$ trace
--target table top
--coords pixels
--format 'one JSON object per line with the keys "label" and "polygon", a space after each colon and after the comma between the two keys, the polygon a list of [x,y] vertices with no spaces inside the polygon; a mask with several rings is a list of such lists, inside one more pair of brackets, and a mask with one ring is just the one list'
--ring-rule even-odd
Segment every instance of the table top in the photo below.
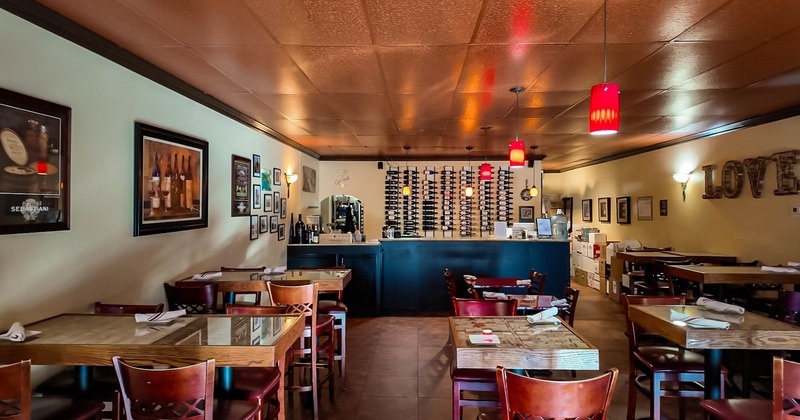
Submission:
{"label": "table top", "polygon": [[[599,370],[599,350],[564,323],[531,325],[522,315],[511,317],[450,317],[450,328],[453,339],[456,363],[458,368],[472,368],[493,369],[498,365],[513,369],[587,370]],[[480,335],[485,328],[491,329],[501,342],[495,345],[477,345],[470,343],[469,335]]]}
{"label": "table top", "polygon": [[740,284],[763,283],[800,283],[800,272],[794,273],[782,273],[767,271],[763,271],[761,267],[745,266],[710,266],[688,265],[675,265],[673,266],[667,266],[665,271],[667,275],[706,284]]}
{"label": "table top", "polygon": [[266,274],[261,271],[243,271],[221,272],[221,277],[197,280],[189,277],[177,281],[218,282],[220,292],[254,292],[267,291],[266,281],[271,281],[281,285],[299,285],[313,283],[319,284],[319,291],[342,291],[352,278],[352,269],[290,269],[281,274]]}
{"label": "table top", "polygon": [[675,325],[669,318],[671,309],[692,316],[710,318],[716,313],[701,307],[688,305],[665,305],[661,306],[643,305],[631,305],[629,309],[629,316],[632,322],[660,335],[686,348],[693,349],[742,349],[765,350],[800,350],[800,327],[747,311],[743,316],[744,320],[740,323],[731,323],[729,330],[717,329],[700,329],[687,326]]}
{"label": "table top", "polygon": [[0,364],[15,362],[24,359],[30,359],[34,365],[82,365],[95,366],[112,365],[112,357],[118,355],[134,364],[143,364],[182,366],[213,358],[218,366],[259,366],[266,367],[273,366],[301,335],[305,326],[301,316],[293,315],[252,316],[220,315],[184,316],[166,324],[146,323],[136,323],[133,315],[64,314],[26,326],[26,330],[42,331],[38,335],[30,337],[23,342],[0,341]]}
{"label": "table top", "polygon": [[666,251],[666,253],[684,256],[692,258],[716,258],[722,260],[731,260],[736,261],[737,257],[735,256],[710,252],[700,251]]}
{"label": "table top", "polygon": [[529,284],[518,285],[516,281],[523,280],[529,280],[525,278],[513,277],[492,277],[480,278],[480,277],[475,279],[473,287],[478,288],[488,288],[511,287],[527,287],[531,285]]}
{"label": "table top", "polygon": [[617,252],[615,255],[619,258],[626,261],[638,264],[652,264],[657,260],[678,260],[685,259],[686,257],[678,254],[658,251],[625,251],[623,252]]}
{"label": "table top", "polygon": [[[505,294],[507,299],[514,299],[518,301],[517,309],[534,310],[543,310],[552,307],[551,302],[557,299],[551,295],[535,295],[513,294]],[[497,299],[484,296],[484,299],[490,300]],[[564,305],[565,308],[568,305]]]}

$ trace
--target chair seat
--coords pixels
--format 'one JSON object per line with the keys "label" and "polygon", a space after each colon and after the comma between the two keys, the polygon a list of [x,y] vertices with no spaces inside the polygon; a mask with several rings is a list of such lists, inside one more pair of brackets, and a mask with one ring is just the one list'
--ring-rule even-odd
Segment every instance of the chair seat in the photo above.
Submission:
{"label": "chair seat", "polygon": [[233,369],[233,388],[228,393],[218,390],[216,395],[222,396],[233,399],[252,400],[262,399],[273,391],[277,391],[281,377],[279,369],[275,368],[247,367],[237,367]]}
{"label": "chair seat", "polygon": [[257,417],[259,408],[257,404],[249,401],[243,401],[224,399],[215,399],[214,404],[213,419],[240,420],[257,420]]}
{"label": "chair seat", "polygon": [[45,397],[41,398],[31,398],[31,420],[84,420],[95,419],[102,411],[104,407],[103,403],[95,401],[80,401],[69,398],[51,397]]}
{"label": "chair seat", "polygon": [[714,418],[728,420],[768,420],[772,418],[772,400],[752,399],[720,399],[716,400],[705,400],[701,402],[701,406]]}
{"label": "chair seat", "polygon": [[320,300],[317,307],[319,313],[325,313],[344,312],[344,313],[348,312],[347,305],[342,302],[340,302],[333,300]]}
{"label": "chair seat", "polygon": [[687,350],[683,350],[676,347],[666,346],[649,346],[638,348],[633,354],[639,362],[650,368],[651,371],[660,371],[680,373],[695,372],[700,373],[704,373],[704,359],[703,355]]}
{"label": "chair seat", "polygon": [[454,368],[454,362],[451,366],[450,372],[452,380],[466,382],[496,382],[496,371],[492,369],[481,369],[459,368]]}

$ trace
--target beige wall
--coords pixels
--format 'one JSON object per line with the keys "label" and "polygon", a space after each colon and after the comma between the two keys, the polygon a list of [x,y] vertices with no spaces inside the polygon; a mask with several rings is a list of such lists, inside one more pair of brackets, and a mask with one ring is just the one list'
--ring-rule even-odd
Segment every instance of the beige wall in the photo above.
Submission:
{"label": "beige wall", "polygon": [[[768,164],[762,197],[758,199],[752,198],[748,182],[738,199],[703,199],[704,177],[701,166],[716,164],[716,185],[721,182],[720,170],[726,161],[770,155],[775,152],[800,149],[800,116],[715,137],[693,141],[656,151],[559,174],[545,174],[546,186],[566,196],[573,196],[575,205],[575,227],[586,226],[597,227],[611,239],[636,239],[646,246],[670,246],[678,250],[715,252],[736,255],[742,260],[758,259],[767,264],[785,264],[789,261],[800,261],[800,217],[791,215],[791,205],[800,205],[800,196],[776,196],[772,193],[776,186],[776,166],[772,162]],[[653,221],[639,221],[633,209],[630,226],[616,224],[615,197],[631,196],[631,207],[635,210],[637,197],[653,196]],[[598,223],[597,218],[597,200],[601,197],[612,197],[612,223]],[[686,192],[686,202],[682,202],[680,185],[672,179],[672,174],[680,171],[693,171]],[[582,199],[593,199],[593,223],[581,223],[580,208]],[[662,199],[668,200],[668,217],[659,216],[658,202]],[[612,136],[597,141],[614,141]],[[800,175],[800,164],[795,168]]]}
{"label": "beige wall", "polygon": [[[264,168],[300,171],[302,165],[318,168],[316,160],[214,112],[98,56],[5,12],[0,10],[0,54],[3,58],[3,69],[0,73],[0,87],[69,106],[72,111],[71,184],[71,229],[67,231],[0,236],[0,332],[16,320],[26,323],[68,311],[87,311],[94,300],[123,303],[165,302],[162,283],[193,273],[226,265],[278,265],[286,262],[286,241],[278,242],[276,233],[249,241],[249,217],[230,217],[230,171],[232,154],[249,157],[259,153]],[[134,121],[142,121],[209,141],[209,228],[133,238],[133,179]],[[316,194],[302,193],[300,183],[292,188],[289,212],[296,212],[308,202],[318,202]],[[285,179],[278,189],[286,198]]]}

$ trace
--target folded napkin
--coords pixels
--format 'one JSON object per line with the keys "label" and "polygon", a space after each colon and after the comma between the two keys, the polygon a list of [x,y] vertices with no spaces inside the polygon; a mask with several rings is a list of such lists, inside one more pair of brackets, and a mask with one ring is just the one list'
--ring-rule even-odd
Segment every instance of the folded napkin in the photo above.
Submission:
{"label": "folded napkin", "polygon": [[566,299],[559,299],[551,301],[551,306],[558,306],[567,305],[567,303],[568,303]]}
{"label": "folded napkin", "polygon": [[198,280],[207,280],[221,277],[223,273],[219,272],[205,272],[207,273],[202,273],[194,274],[191,279]]}
{"label": "folded napkin", "polygon": [[531,285],[531,280],[529,279],[519,279],[521,280],[517,280],[516,283],[518,285]]}
{"label": "folded napkin", "polygon": [[476,280],[477,278],[476,276],[472,275],[465,274],[463,277],[465,280],[472,281]]}
{"label": "folded napkin", "polygon": [[287,268],[286,266],[277,266],[275,267],[271,267],[265,268],[264,273],[267,274],[284,274]]}
{"label": "folded napkin", "polygon": [[488,291],[483,293],[484,298],[490,298],[503,299],[507,298],[505,293],[497,292],[488,292]]}
{"label": "folded napkin", "polygon": [[181,316],[186,315],[186,311],[183,309],[180,310],[155,313],[147,313],[135,314],[135,319],[137,323],[156,322],[160,323],[164,323],[172,321],[176,319]]}
{"label": "folded napkin", "polygon": [[25,340],[25,338],[36,335],[40,333],[40,331],[25,330],[25,328],[18,322],[14,322],[7,332],[1,335],[0,334],[0,339],[4,339],[17,342],[21,342]]}
{"label": "folded napkin", "polygon": [[706,329],[729,329],[730,325],[729,322],[713,320],[700,317],[695,317],[681,313],[671,309],[670,312],[670,321],[680,321],[693,328]]}
{"label": "folded napkin", "polygon": [[707,298],[703,297],[697,298],[696,304],[715,311],[720,312],[727,312],[731,313],[744,314],[745,310],[744,308],[736,305],[733,305]]}
{"label": "folded napkin", "polygon": [[761,270],[763,271],[783,273],[798,273],[800,270],[800,268],[796,267],[797,266],[787,267],[781,267],[765,266],[761,266]]}
{"label": "folded napkin", "polygon": [[704,318],[727,322],[734,324],[739,324],[744,323],[745,319],[744,315],[737,314],[733,313],[723,313],[711,311],[704,311],[699,311]]}
{"label": "folded napkin", "polygon": [[558,308],[552,307],[540,312],[526,317],[528,322],[532,324],[541,323],[557,323],[558,321],[555,317],[558,312]]}

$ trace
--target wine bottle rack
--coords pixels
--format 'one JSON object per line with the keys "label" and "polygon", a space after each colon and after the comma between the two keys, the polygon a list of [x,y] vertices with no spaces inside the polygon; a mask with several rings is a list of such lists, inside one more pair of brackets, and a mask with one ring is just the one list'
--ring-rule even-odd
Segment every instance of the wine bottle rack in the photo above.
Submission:
{"label": "wine bottle rack", "polygon": [[484,237],[489,236],[493,230],[493,208],[492,206],[494,201],[492,191],[492,185],[491,181],[478,181],[478,192],[479,236]]}
{"label": "wine bottle rack", "polygon": [[435,167],[429,166],[422,171],[422,229],[425,237],[432,237],[437,228],[437,216],[438,212],[436,176],[437,172]]}
{"label": "wine bottle rack", "polygon": [[512,191],[513,177],[509,167],[498,167],[497,184],[497,196],[496,205],[497,213],[496,220],[502,222],[502,221],[509,222],[513,221],[513,215],[511,211],[512,199]]}
{"label": "wine bottle rack", "polygon": [[386,171],[385,180],[385,225],[392,228],[393,230],[398,231],[400,226],[399,195],[400,197],[400,173],[398,167],[391,167]]}
{"label": "wine bottle rack", "polygon": [[416,167],[406,167],[402,172],[403,185],[409,185],[411,188],[411,194],[406,196],[401,195],[402,211],[403,224],[402,227],[402,232],[407,235],[416,234],[418,228],[419,216],[419,179]]}
{"label": "wine bottle rack", "polygon": [[460,198],[459,213],[459,232],[461,237],[469,237],[473,236],[473,214],[475,196],[467,197],[464,192],[466,187],[470,185],[474,187],[472,167],[464,166],[459,172],[459,194]]}
{"label": "wine bottle rack", "polygon": [[456,195],[455,190],[455,175],[453,166],[444,166],[440,173],[441,199],[441,203],[442,213],[440,219],[440,227],[444,237],[452,237],[454,229],[455,199]]}

